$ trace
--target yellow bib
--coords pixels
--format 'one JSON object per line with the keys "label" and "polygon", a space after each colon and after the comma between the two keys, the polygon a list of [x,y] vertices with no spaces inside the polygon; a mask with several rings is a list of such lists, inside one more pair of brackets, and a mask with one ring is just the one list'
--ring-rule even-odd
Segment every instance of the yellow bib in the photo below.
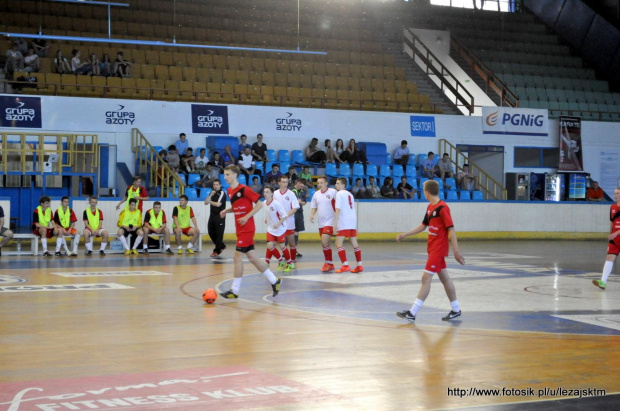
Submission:
{"label": "yellow bib", "polygon": [[61,225],[64,228],[69,228],[70,224],[71,224],[70,220],[71,214],[71,210],[68,206],[66,213],[61,206],[57,211]]}
{"label": "yellow bib", "polygon": [[180,206],[176,206],[177,212],[177,220],[180,228],[186,228],[190,226],[190,215],[191,207],[187,206],[185,210],[183,210]]}
{"label": "yellow bib", "polygon": [[100,213],[98,207],[96,210],[95,214],[93,215],[89,207],[86,211],[87,216],[89,225],[94,231],[98,231],[100,224]]}
{"label": "yellow bib", "polygon": [[141,188],[139,187],[136,189],[133,188],[133,186],[130,186],[127,193],[127,202],[126,200],[125,210],[129,210],[129,202],[132,198],[136,198],[137,199],[136,208],[137,210],[139,206],[141,201],[138,198],[140,195]]}
{"label": "yellow bib", "polygon": [[140,210],[135,209],[132,213],[130,210],[125,210],[121,213],[122,215],[121,220],[122,224],[120,225],[128,227],[129,225],[135,226],[139,226],[140,224],[141,214]]}
{"label": "yellow bib", "polygon": [[51,208],[47,208],[44,213],[42,206],[37,206],[39,221],[37,222],[41,225],[45,227],[49,227],[49,224],[52,218],[51,213]]}
{"label": "yellow bib", "polygon": [[149,222],[150,225],[155,229],[157,229],[162,226],[163,222],[163,216],[164,212],[160,210],[159,214],[156,217],[153,209],[152,208],[149,212],[150,217]]}

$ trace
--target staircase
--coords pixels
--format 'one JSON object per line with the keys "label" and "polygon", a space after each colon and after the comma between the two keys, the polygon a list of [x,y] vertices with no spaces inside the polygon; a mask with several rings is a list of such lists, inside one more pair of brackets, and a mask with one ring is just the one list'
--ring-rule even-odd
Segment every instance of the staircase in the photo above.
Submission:
{"label": "staircase", "polygon": [[467,64],[467,63],[463,57],[457,53],[451,53],[451,56],[454,60],[469,76],[473,81],[481,90],[485,91],[487,96],[498,106],[502,106],[500,96],[494,92],[490,92],[486,88],[486,84],[484,80],[478,75],[471,73],[471,66]]}
{"label": "staircase", "polygon": [[447,98],[443,92],[416,63],[408,56],[402,52],[403,46],[402,42],[395,43],[383,38],[378,38],[382,43],[384,53],[394,56],[395,66],[404,69],[406,73],[406,79],[417,83],[419,94],[425,94],[430,96],[431,103],[441,104],[438,106],[443,110],[443,114],[454,115],[463,115],[451,101]]}

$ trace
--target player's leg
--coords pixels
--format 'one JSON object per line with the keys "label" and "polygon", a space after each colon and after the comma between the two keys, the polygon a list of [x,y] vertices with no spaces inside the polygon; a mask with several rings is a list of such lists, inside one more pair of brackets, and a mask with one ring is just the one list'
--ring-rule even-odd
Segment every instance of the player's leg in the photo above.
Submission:
{"label": "player's leg", "polygon": [[[134,232],[134,238],[137,234],[137,236],[134,241],[134,243],[132,248],[132,252],[135,256],[136,255],[138,254],[137,250],[138,246],[142,243],[144,238],[144,231],[141,229],[139,229]],[[143,242],[147,244],[147,248],[148,246],[148,241]],[[147,249],[147,254],[148,252],[148,248]]]}
{"label": "player's leg", "polygon": [[255,267],[258,270],[262,273],[272,286],[273,294],[274,298],[279,292],[281,281],[281,279],[277,278],[265,263],[258,256],[255,251],[253,247],[247,251],[246,255],[248,259]]}
{"label": "player's leg", "polygon": [[171,250],[170,239],[171,236],[168,227],[164,227],[163,230],[161,230],[160,234],[163,234],[165,250],[166,255],[167,254],[173,254]]}
{"label": "player's leg", "polygon": [[606,284],[609,276],[613,268],[614,262],[618,254],[609,253],[609,248],[612,248],[612,244],[610,244],[608,250],[608,254],[607,254],[602,273],[602,276],[600,280],[593,280],[593,284],[604,290],[606,288]]}
{"label": "player's leg", "polygon": [[118,238],[121,242],[124,250],[125,250],[125,255],[129,255],[131,254],[127,240],[126,234],[127,236],[127,234],[124,228],[119,228],[117,231]]}
{"label": "player's leg", "polygon": [[207,228],[209,237],[213,243],[215,248],[213,250],[211,257],[215,257],[218,255],[217,250],[217,237],[216,224],[213,217],[209,217]]}
{"label": "player's leg", "polygon": [[451,306],[451,312],[447,316],[442,318],[445,322],[446,321],[459,317],[461,315],[461,311],[460,306],[457,299],[455,287],[453,282],[448,273],[447,269],[445,268],[439,272],[438,276],[444,287],[447,296],[448,296]]}
{"label": "player's leg", "polygon": [[238,298],[243,274],[243,257],[245,253],[244,251],[240,251],[239,248],[235,252],[233,259],[233,268],[234,276],[232,285],[230,290],[219,294],[224,298],[229,299],[234,299]]}
{"label": "player's leg", "polygon": [[296,260],[297,249],[296,248],[296,241],[294,231],[291,230],[286,232],[290,234],[287,234],[286,239],[288,243],[290,256],[288,259],[288,263],[289,267],[294,269],[295,268]]}
{"label": "player's leg", "polygon": [[176,242],[179,254],[182,254],[182,229],[179,227],[175,227],[174,230]]}
{"label": "player's leg", "polygon": [[47,249],[47,228],[41,227],[37,230],[38,235],[40,236],[43,253],[44,256],[50,256]]}
{"label": "player's leg", "polygon": [[330,245],[331,233],[323,233],[321,236],[321,242],[325,259],[325,263],[321,269],[322,272],[328,272],[334,270],[334,267],[332,258],[332,250]]}
{"label": "player's leg", "polygon": [[267,241],[266,246],[265,257],[265,261],[268,266],[270,263],[270,261],[273,255],[273,251],[275,250],[274,243],[273,241]]}
{"label": "player's leg", "polygon": [[56,244],[56,248],[55,255],[57,256],[61,256],[61,254],[60,250],[63,244],[65,231],[66,230],[62,229],[55,228],[54,231],[56,234],[56,239],[57,237]]}
{"label": "player's leg", "polygon": [[400,317],[408,320],[411,322],[415,322],[417,313],[422,307],[430,292],[432,278],[434,274],[445,268],[445,260],[443,256],[439,257],[430,255],[428,259],[426,265],[423,275],[420,288],[418,292],[417,297],[412,307],[408,310],[395,313]]}
{"label": "player's leg", "polygon": [[198,240],[200,233],[199,229],[196,227],[194,227],[189,230],[187,234],[191,237],[187,247],[186,252],[190,254],[194,254],[194,248],[193,250],[194,245]]}
{"label": "player's leg", "polygon": [[342,265],[339,269],[334,272],[338,273],[349,272],[350,268],[346,255],[346,251],[343,245],[345,237],[337,234],[336,238],[335,243],[337,250],[338,255],[341,261]]}
{"label": "player's leg", "polygon": [[83,233],[84,237],[85,245],[85,247],[87,251],[87,255],[92,255],[92,234],[90,230],[89,229],[85,229]]}
{"label": "player's leg", "polygon": [[143,226],[142,231],[143,231],[144,239],[145,241],[142,242],[143,248],[143,250],[146,250],[145,253],[148,253],[148,237],[151,232],[147,227]]}
{"label": "player's leg", "polygon": [[354,249],[354,253],[356,258],[357,266],[351,270],[351,272],[356,273],[362,272],[363,270],[362,253],[358,243],[357,238],[355,235],[354,237],[350,237],[350,240],[352,245]]}
{"label": "player's leg", "polygon": [[0,242],[0,249],[5,245],[13,238],[14,234],[12,231],[3,227],[0,227],[0,235],[2,236],[2,240]]}
{"label": "player's leg", "polygon": [[106,245],[107,247],[109,233],[106,231],[108,230],[100,229],[99,234],[102,238],[99,252],[101,256],[102,255],[105,255],[105,251]]}

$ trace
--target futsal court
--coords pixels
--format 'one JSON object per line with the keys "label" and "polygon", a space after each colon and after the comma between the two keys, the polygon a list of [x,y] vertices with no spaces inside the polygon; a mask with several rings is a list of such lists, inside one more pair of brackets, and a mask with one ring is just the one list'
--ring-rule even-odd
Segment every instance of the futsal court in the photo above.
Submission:
{"label": "futsal court", "polygon": [[[467,265],[459,266],[451,256],[447,262],[464,315],[451,323],[440,320],[451,308],[440,281],[434,278],[430,294],[414,325],[396,316],[395,312],[410,308],[417,294],[426,257],[425,241],[362,242],[364,273],[320,274],[323,256],[319,242],[300,242],[298,268],[284,276],[280,294],[273,299],[270,284],[247,262],[239,299],[206,305],[201,299],[204,289],[229,290],[232,279],[232,243],[217,260],[208,257],[209,244],[197,255],[104,256],[69,258],[0,257],[0,410],[148,410],[152,409],[193,410],[278,409],[282,410],[547,409],[617,409],[620,399],[620,281],[615,267],[605,292],[591,284],[599,278],[607,245],[602,241],[459,241]],[[349,259],[354,259],[350,245],[346,243]],[[263,241],[256,246],[263,255]]]}

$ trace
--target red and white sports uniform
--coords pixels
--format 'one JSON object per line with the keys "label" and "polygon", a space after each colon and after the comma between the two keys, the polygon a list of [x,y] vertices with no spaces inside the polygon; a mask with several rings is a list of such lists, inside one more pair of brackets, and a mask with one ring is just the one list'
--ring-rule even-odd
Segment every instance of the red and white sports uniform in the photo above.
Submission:
{"label": "red and white sports uniform", "polygon": [[233,211],[237,237],[236,247],[243,248],[253,246],[254,242],[255,227],[254,218],[252,217],[243,225],[239,224],[238,220],[252,211],[256,202],[260,200],[260,194],[256,193],[250,187],[240,184],[236,188],[228,187],[227,193],[231,203]]}
{"label": "red and white sports uniform", "polygon": [[434,205],[430,204],[428,205],[426,214],[422,223],[427,226],[429,231],[427,249],[429,256],[425,269],[428,273],[437,273],[446,268],[445,257],[449,255],[449,246],[448,229],[454,227],[449,208],[444,201],[440,201]]}
{"label": "red and white sports uniform", "polygon": [[286,213],[283,207],[279,202],[273,199],[270,203],[265,203],[266,210],[267,228],[267,241],[274,241],[282,244],[285,240],[284,236],[287,230],[285,226],[286,222],[282,223],[277,229],[273,227],[276,223],[286,215]]}
{"label": "red and white sports uniform", "polygon": [[330,231],[333,227],[333,222],[335,211],[335,200],[337,191],[332,188],[328,188],[324,192],[320,191],[315,192],[311,201],[311,208],[317,209],[318,217],[319,230],[322,234],[324,227],[329,227]]}
{"label": "red and white sports uniform", "polygon": [[[274,192],[273,198],[282,205],[286,215],[289,213],[291,209],[299,209],[300,207],[297,197],[292,191],[288,189],[284,192],[279,189]],[[284,223],[285,228],[287,232],[286,235],[294,234],[295,230],[295,216],[291,214]]]}
{"label": "red and white sports uniform", "polygon": [[[611,233],[615,233],[615,232],[620,230],[620,207],[615,202],[610,208],[610,220],[612,225],[612,229]],[[607,254],[619,255],[620,251],[620,236],[614,240],[610,240],[608,244]]]}
{"label": "red and white sports uniform", "polygon": [[338,227],[334,228],[338,230],[338,236],[353,237],[357,235],[356,228],[357,230],[357,217],[354,197],[348,190],[341,190],[337,192],[335,202],[335,209],[340,209],[340,212],[338,220]]}

